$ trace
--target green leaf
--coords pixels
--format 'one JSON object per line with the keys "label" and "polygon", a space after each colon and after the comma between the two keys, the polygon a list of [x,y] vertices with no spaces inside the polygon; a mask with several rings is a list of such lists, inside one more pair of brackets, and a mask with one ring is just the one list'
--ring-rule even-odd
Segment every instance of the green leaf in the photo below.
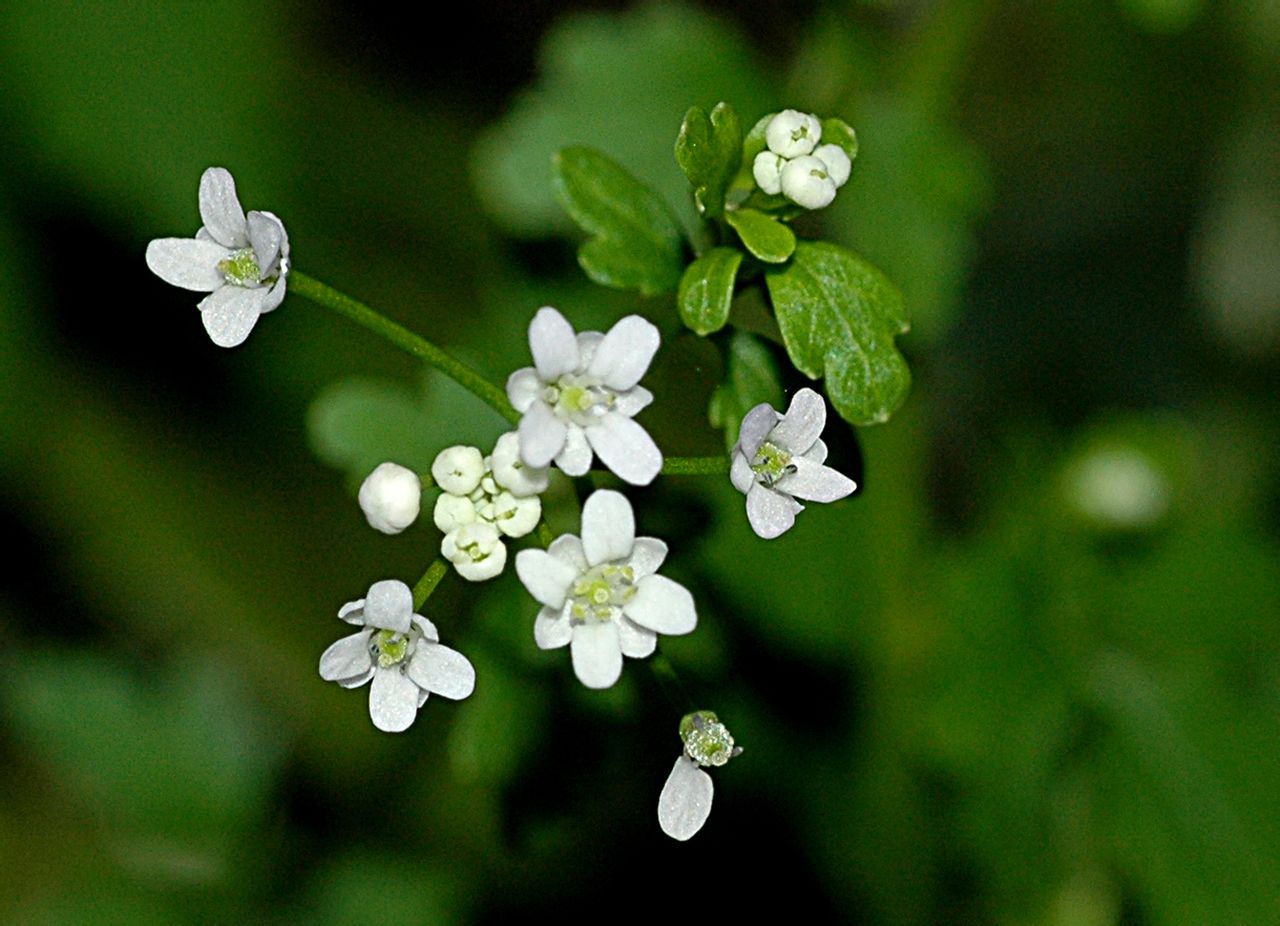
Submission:
{"label": "green leaf", "polygon": [[767,263],[782,263],[789,259],[796,248],[796,237],[790,228],[773,217],[754,209],[741,209],[726,213],[726,221],[737,232],[745,247],[757,258]]}
{"label": "green leaf", "polygon": [[772,355],[758,337],[743,331],[735,331],[730,340],[726,362],[727,371],[726,380],[713,391],[708,410],[709,422],[715,427],[724,429],[726,448],[730,453],[736,443],[742,419],[750,409],[765,402],[779,409],[783,403],[783,392]]}
{"label": "green leaf", "polygon": [[688,111],[682,124],[675,148],[676,160],[694,188],[694,199],[700,213],[713,218],[723,213],[725,191],[737,172],[741,157],[742,133],[740,119],[730,104],[721,101],[712,111],[709,117],[701,107],[694,106]]}
{"label": "green leaf", "polygon": [[583,147],[572,147],[561,150],[554,158],[554,189],[563,207],[582,228],[593,236],[579,248],[578,261],[588,276],[599,284],[624,289],[636,289],[648,296],[674,289],[684,268],[683,233],[662,199],[619,165],[597,151]]}
{"label": "green leaf", "polygon": [[841,119],[832,117],[821,120],[822,131],[820,144],[837,144],[853,162],[858,152],[858,142],[855,130]]}
{"label": "green leaf", "polygon": [[757,155],[767,148],[766,137],[766,129],[768,124],[777,113],[771,112],[759,118],[743,139],[740,168],[732,184],[734,189],[752,190],[756,187],[753,172],[753,164]]}
{"label": "green leaf", "polygon": [[686,326],[703,336],[720,330],[727,322],[734,293],[735,280],[743,255],[736,248],[716,247],[705,253],[689,265],[680,281],[677,298],[679,314]]}
{"label": "green leaf", "polygon": [[825,377],[828,394],[840,415],[848,422],[858,425],[885,422],[905,397],[910,384],[910,373],[905,360],[894,345],[894,338],[910,329],[900,293],[879,270],[849,250],[826,242],[800,242],[793,258],[785,267],[768,269],[765,279],[788,353],[796,367],[811,378]]}

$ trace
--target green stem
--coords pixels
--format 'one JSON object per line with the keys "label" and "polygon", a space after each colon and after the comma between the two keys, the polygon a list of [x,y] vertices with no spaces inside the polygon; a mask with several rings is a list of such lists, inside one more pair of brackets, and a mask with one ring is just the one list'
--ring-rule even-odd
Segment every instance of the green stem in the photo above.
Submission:
{"label": "green stem", "polygon": [[434,367],[487,403],[512,424],[519,422],[521,416],[511,406],[504,392],[470,367],[454,358],[434,344],[382,315],[368,306],[293,268],[289,274],[288,286],[290,291],[339,313]]}
{"label": "green stem", "polygon": [[723,475],[729,472],[730,460],[725,456],[715,456],[713,457],[669,457],[665,459],[661,471],[664,475]]}
{"label": "green stem", "polygon": [[434,591],[448,570],[448,563],[443,557],[439,557],[431,563],[423,575],[415,585],[413,591],[414,611],[419,610]]}

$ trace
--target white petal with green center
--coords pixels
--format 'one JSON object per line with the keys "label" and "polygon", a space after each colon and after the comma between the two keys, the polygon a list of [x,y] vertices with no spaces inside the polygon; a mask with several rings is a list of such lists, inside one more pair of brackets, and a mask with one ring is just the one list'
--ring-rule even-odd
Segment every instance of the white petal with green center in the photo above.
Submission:
{"label": "white petal with green center", "polygon": [[572,627],[571,646],[572,661],[575,673],[581,682],[588,687],[598,689],[611,687],[621,675],[622,657],[617,624],[613,621],[582,623]]}
{"label": "white petal with green center", "polygon": [[407,673],[410,679],[422,689],[455,700],[466,698],[473,692],[475,684],[475,671],[469,660],[460,653],[448,647],[433,643],[421,642],[408,664]]}
{"label": "white petal with green center", "polygon": [[237,346],[245,341],[258,319],[266,290],[245,288],[224,284],[199,303],[202,321],[207,332],[216,345],[228,348]]}
{"label": "white petal with green center", "polygon": [[562,560],[546,551],[526,548],[517,554],[515,562],[517,575],[531,595],[541,604],[556,609],[563,607],[566,598],[578,575],[578,571]]}
{"label": "white petal with green center", "polygon": [[370,630],[363,630],[357,633],[341,638],[326,649],[320,658],[319,671],[322,678],[327,681],[338,681],[360,676],[371,670],[372,660],[369,648]]}
{"label": "white petal with green center", "polygon": [[534,636],[536,645],[543,650],[559,648],[569,644],[572,636],[573,628],[571,622],[564,614],[562,609],[543,607],[535,619]]}
{"label": "white petal with green center", "polygon": [[820,436],[825,426],[826,418],[826,405],[821,396],[813,390],[806,387],[797,391],[793,397],[786,413],[769,436],[769,440],[794,454],[801,454],[808,450]]}
{"label": "white petal with green center", "polygon": [[634,542],[629,563],[632,568],[637,579],[653,574],[660,568],[666,557],[668,550],[667,544],[659,539],[647,537],[639,537]]}
{"label": "white petal with green center", "polygon": [[678,635],[690,632],[696,627],[697,619],[693,597],[689,591],[680,584],[660,575],[649,575],[636,582],[636,594],[622,609],[624,614],[640,626],[668,635]]}
{"label": "white petal with green center", "polygon": [[196,239],[167,238],[150,241],[146,251],[146,262],[149,269],[170,285],[197,292],[212,292],[223,286],[224,278],[216,265],[230,254],[227,249],[215,242]]}
{"label": "white petal with green center", "polygon": [[619,391],[633,388],[646,372],[660,344],[660,336],[657,328],[651,323],[637,315],[630,315],[620,320],[607,332],[595,351],[590,364],[586,369],[587,375],[598,380],[611,389]]}
{"label": "white petal with green center", "polygon": [[522,460],[528,465],[536,467],[547,467],[565,446],[566,436],[566,425],[555,414],[545,402],[540,399],[533,403],[523,415],[518,427]]}
{"label": "white petal with green center", "polygon": [[401,732],[409,727],[415,718],[419,703],[420,689],[398,666],[376,670],[371,684],[369,708],[371,720],[377,728],[386,732]]}
{"label": "white petal with green center", "polygon": [[249,243],[246,234],[246,218],[237,196],[235,184],[231,174],[225,168],[211,167],[204,171],[199,186],[199,211],[205,227],[217,242],[229,248],[243,248]]}
{"label": "white petal with green center", "polygon": [[555,465],[567,475],[576,477],[584,475],[589,471],[593,457],[592,450],[582,427],[573,423],[568,423],[564,447],[554,458]]}
{"label": "white petal with green center", "polygon": [[794,469],[776,483],[777,490],[790,496],[808,501],[823,502],[830,502],[849,496],[857,487],[855,482],[837,471],[822,464],[816,464],[802,457],[795,457],[790,464]]}
{"label": "white petal with green center", "polygon": [[364,623],[368,626],[404,633],[409,632],[413,610],[412,592],[405,583],[397,580],[384,580],[373,583],[366,596],[364,608]]}
{"label": "white petal with green center", "polygon": [[794,524],[796,514],[803,510],[803,506],[779,492],[756,483],[750,489],[747,495],[746,507],[749,523],[757,535],[764,539],[773,539],[790,529]]}
{"label": "white petal with green center", "polygon": [[582,509],[582,540],[584,552],[589,566],[595,566],[615,560],[624,561],[630,557],[635,538],[634,516],[630,502],[619,492],[604,489],[595,491],[587,500]]}
{"label": "white petal with green center", "polygon": [[586,429],[587,438],[592,448],[604,464],[621,479],[633,485],[649,485],[661,469],[663,460],[661,452],[645,429],[631,418],[615,413],[607,413],[598,424]]}
{"label": "white petal with green center", "polygon": [[714,788],[711,776],[682,754],[677,760],[661,792],[658,807],[658,816],[661,828],[668,836],[681,841],[687,840],[700,830],[707,820],[713,802]]}
{"label": "white petal with green center", "polygon": [[535,315],[529,327],[529,342],[538,375],[543,381],[548,383],[578,369],[580,363],[576,337],[573,328],[560,312],[551,307],[543,307]]}

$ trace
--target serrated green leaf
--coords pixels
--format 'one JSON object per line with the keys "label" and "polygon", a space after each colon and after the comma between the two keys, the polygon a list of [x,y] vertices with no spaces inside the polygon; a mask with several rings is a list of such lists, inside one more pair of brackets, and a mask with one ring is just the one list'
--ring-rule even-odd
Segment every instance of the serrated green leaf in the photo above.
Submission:
{"label": "serrated green leaf", "polygon": [[720,330],[727,322],[734,293],[735,278],[743,256],[736,248],[716,247],[706,252],[687,267],[680,281],[677,298],[677,304],[680,316],[685,325],[701,336]]}
{"label": "serrated green leaf", "polygon": [[768,349],[755,335],[742,331],[735,331],[730,340],[726,362],[726,379],[714,391],[709,404],[708,415],[711,425],[723,429],[727,450],[731,452],[736,443],[742,419],[750,409],[762,403],[767,403],[779,409],[783,404],[783,393],[775,363]]}
{"label": "serrated green leaf", "polygon": [[766,271],[766,283],[789,356],[798,369],[812,378],[825,377],[828,394],[840,415],[849,423],[861,425],[884,422],[904,399],[910,384],[910,372],[893,339],[910,328],[900,293],[879,270],[849,250],[826,242],[799,242],[792,260],[786,266]]}
{"label": "serrated green leaf", "polygon": [[726,221],[738,234],[744,245],[752,255],[767,263],[782,263],[790,258],[796,247],[796,237],[790,228],[771,216],[754,209],[741,209],[726,213]]}
{"label": "serrated green leaf", "polygon": [[725,191],[737,172],[741,157],[742,133],[739,117],[730,104],[721,101],[712,111],[709,117],[701,107],[694,106],[687,113],[680,129],[675,148],[675,158],[694,189],[694,199],[700,213],[713,218],[723,213]]}
{"label": "serrated green leaf", "polygon": [[645,295],[653,295],[674,289],[684,268],[683,236],[679,226],[663,201],[654,192],[605,155],[586,147],[569,147],[558,152],[553,163],[555,192],[564,209],[592,237],[579,248],[578,261],[589,277],[602,285],[623,289],[636,289]]}

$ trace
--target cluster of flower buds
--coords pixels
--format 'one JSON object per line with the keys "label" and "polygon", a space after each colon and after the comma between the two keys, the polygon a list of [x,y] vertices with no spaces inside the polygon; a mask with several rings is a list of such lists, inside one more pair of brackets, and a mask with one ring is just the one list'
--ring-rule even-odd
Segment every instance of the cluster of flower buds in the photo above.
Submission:
{"label": "cluster of flower buds", "polygon": [[823,208],[833,201],[837,191],[848,180],[852,164],[847,153],[837,144],[819,144],[823,129],[817,116],[789,109],[778,112],[766,126],[765,137],[767,148],[756,156],[752,165],[752,173],[761,191],[771,195],[780,194],[793,203],[811,210]]}

